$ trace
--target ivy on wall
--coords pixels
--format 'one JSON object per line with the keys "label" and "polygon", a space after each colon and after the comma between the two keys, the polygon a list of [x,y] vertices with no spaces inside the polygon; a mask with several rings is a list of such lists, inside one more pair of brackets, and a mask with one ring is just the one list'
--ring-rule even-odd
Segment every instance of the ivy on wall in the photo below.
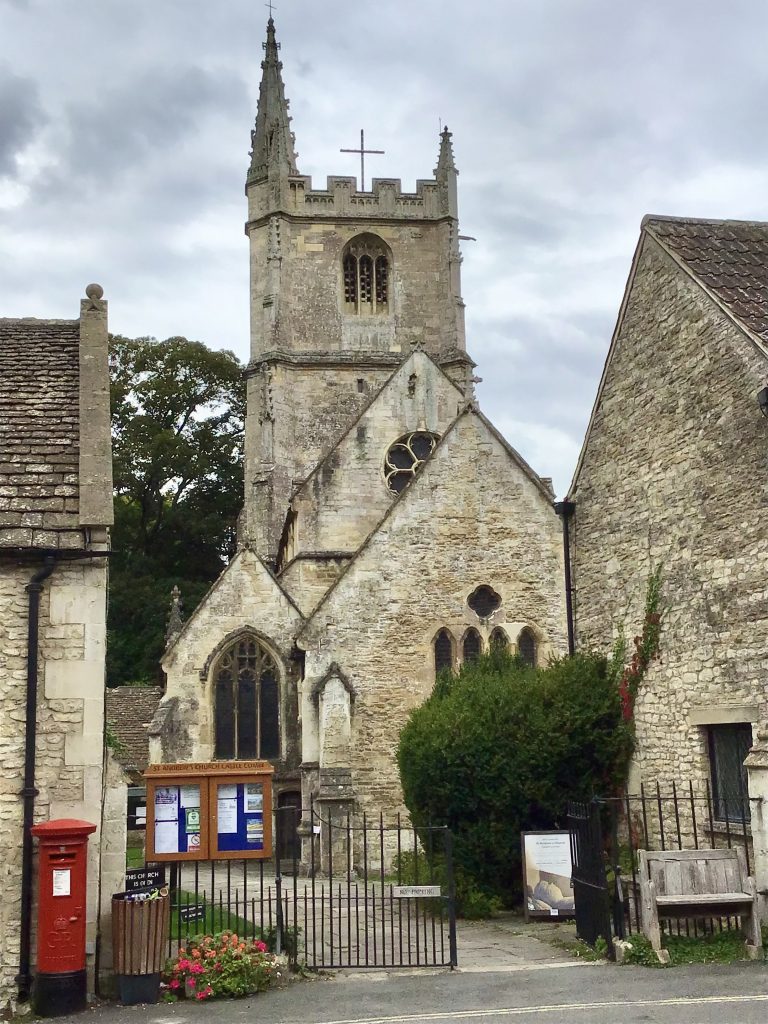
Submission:
{"label": "ivy on wall", "polygon": [[[643,680],[652,661],[656,660],[659,654],[661,625],[661,594],[663,566],[660,564],[649,573],[646,592],[643,625],[641,633],[633,638],[634,650],[630,663],[623,668],[619,682],[619,689],[622,705],[623,717],[628,721],[633,718],[635,704],[640,685]],[[621,629],[614,648],[611,666],[623,665],[626,657],[626,640]]]}

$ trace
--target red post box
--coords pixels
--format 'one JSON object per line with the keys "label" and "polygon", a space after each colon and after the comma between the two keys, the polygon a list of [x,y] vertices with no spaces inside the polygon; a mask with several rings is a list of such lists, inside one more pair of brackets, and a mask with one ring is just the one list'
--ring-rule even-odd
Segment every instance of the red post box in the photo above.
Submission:
{"label": "red post box", "polygon": [[56,1016],[85,1009],[87,998],[86,955],[86,890],[88,836],[94,832],[97,826],[86,821],[59,819],[34,826],[30,832],[39,839],[39,890],[37,936],[37,966],[33,999],[36,1012],[42,1016]]}

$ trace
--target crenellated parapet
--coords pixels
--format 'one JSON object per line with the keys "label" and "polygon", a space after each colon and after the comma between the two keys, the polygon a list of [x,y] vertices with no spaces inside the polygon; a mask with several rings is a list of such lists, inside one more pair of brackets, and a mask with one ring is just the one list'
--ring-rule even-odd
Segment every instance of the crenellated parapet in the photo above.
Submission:
{"label": "crenellated parapet", "polygon": [[375,178],[370,191],[360,192],[356,177],[328,175],[325,189],[314,189],[311,176],[288,176],[278,191],[267,181],[251,181],[245,186],[249,199],[249,221],[257,221],[277,212],[291,216],[336,219],[346,217],[379,221],[386,220],[416,220],[435,221],[452,216],[447,189],[444,184],[434,179],[418,179],[415,192],[403,191],[401,179]]}

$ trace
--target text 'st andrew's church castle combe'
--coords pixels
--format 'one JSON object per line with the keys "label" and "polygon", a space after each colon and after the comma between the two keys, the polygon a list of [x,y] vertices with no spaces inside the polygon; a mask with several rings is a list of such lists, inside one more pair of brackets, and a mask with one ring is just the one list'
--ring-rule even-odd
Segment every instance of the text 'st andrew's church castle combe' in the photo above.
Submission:
{"label": "text 'st andrew's church castle combe'", "polygon": [[329,810],[395,813],[403,808],[394,751],[408,713],[430,695],[436,669],[472,658],[492,643],[507,644],[535,662],[565,648],[561,528],[552,506],[551,486],[536,474],[478,410],[466,346],[460,276],[457,176],[449,131],[442,131],[435,174],[407,194],[397,179],[374,179],[370,191],[360,191],[354,178],[333,176],[321,190],[299,171],[274,26],[270,19],[247,182],[251,323],[244,510],[239,551],[166,651],[167,691],[150,729],[152,762],[262,757],[274,762],[277,805],[328,802]]}

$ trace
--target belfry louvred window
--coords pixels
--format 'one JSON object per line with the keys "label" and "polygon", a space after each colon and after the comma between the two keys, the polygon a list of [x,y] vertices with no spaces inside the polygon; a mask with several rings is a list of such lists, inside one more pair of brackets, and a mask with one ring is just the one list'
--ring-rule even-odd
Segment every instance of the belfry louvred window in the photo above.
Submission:
{"label": "belfry louvred window", "polygon": [[375,315],[389,312],[389,286],[390,260],[384,242],[373,234],[364,234],[352,239],[345,248],[342,260],[344,301],[345,312],[360,315]]}
{"label": "belfry louvred window", "polygon": [[216,759],[277,758],[280,752],[279,727],[278,669],[273,657],[255,638],[245,637],[237,640],[224,651],[217,661],[213,677],[214,723],[215,740],[214,755]]}

